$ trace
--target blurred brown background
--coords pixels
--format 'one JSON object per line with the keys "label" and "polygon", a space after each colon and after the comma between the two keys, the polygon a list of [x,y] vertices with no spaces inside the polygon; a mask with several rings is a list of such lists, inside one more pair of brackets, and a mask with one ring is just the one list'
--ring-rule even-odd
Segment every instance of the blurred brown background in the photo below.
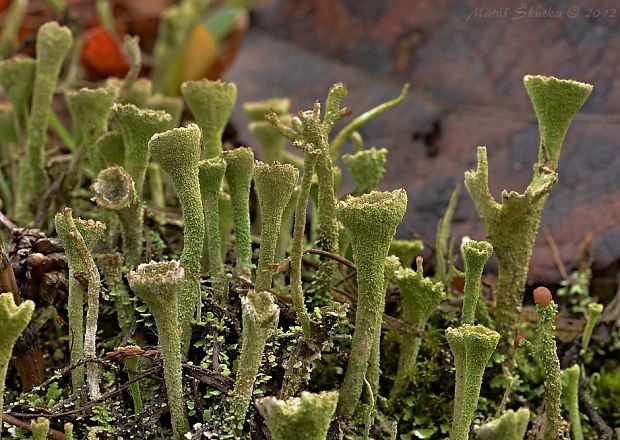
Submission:
{"label": "blurred brown background", "polygon": [[[614,1],[499,2],[442,0],[428,1],[400,0],[381,1],[337,0],[273,0],[260,3],[253,11],[250,29],[235,63],[224,77],[238,83],[240,102],[289,95],[294,110],[310,108],[316,98],[323,100],[330,84],[341,81],[350,88],[345,103],[356,115],[379,103],[397,96],[404,82],[411,82],[412,92],[403,105],[384,114],[361,130],[366,144],[388,148],[388,166],[382,189],[406,188],[411,203],[398,235],[406,238],[417,232],[426,242],[433,243],[436,225],[456,184],[462,182],[463,172],[475,166],[475,146],[486,145],[489,151],[491,192],[497,199],[502,188],[523,191],[531,177],[531,169],[537,155],[539,137],[536,121],[521,80],[525,74],[544,74],[592,83],[595,90],[568,132],[559,167],[560,180],[547,203],[542,221],[555,240],[567,269],[575,268],[584,236],[592,232],[595,268],[600,269],[613,265],[620,256],[620,111],[620,4]],[[541,228],[530,270],[530,281],[556,283],[562,278]],[[480,240],[486,236],[467,192],[462,190],[453,227],[457,236],[468,235]],[[248,122],[238,109],[233,122],[240,129]],[[241,132],[241,139],[252,145],[248,132]],[[346,181],[343,190],[351,187]]]}

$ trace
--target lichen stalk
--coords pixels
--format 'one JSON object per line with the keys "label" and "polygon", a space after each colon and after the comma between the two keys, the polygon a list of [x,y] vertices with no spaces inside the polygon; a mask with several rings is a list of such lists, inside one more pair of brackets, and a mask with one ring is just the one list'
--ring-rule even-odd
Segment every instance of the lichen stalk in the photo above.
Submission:
{"label": "lichen stalk", "polygon": [[502,336],[500,347],[501,352],[510,356],[514,349],[514,340],[522,302],[528,267],[545,202],[558,177],[556,171],[564,138],[572,120],[592,91],[591,85],[569,80],[560,80],[552,77],[536,76],[524,76],[524,84],[537,116],[540,133],[540,140],[538,160],[534,166],[534,173],[531,181],[523,194],[502,191],[502,204],[495,201],[489,192],[488,181],[488,165],[485,147],[479,147],[477,170],[465,172],[465,185],[474,203],[497,255],[499,271],[498,275],[496,321],[498,330]]}
{"label": "lichen stalk", "polygon": [[169,127],[172,117],[164,111],[154,110],[143,110],[132,104],[117,104],[112,107],[112,113],[121,131],[124,143],[124,167],[131,176],[134,182],[137,196],[141,199],[147,166],[149,161],[150,151],[149,141],[154,134],[165,130]]}
{"label": "lichen stalk", "polygon": [[304,166],[304,172],[301,183],[295,209],[293,233],[292,240],[292,247],[290,257],[290,288],[291,298],[299,321],[300,321],[304,334],[307,338],[311,338],[311,331],[310,318],[305,305],[302,281],[302,263],[303,251],[305,244],[305,231],[308,200],[315,166],[320,152],[308,146],[305,151]]}
{"label": "lichen stalk", "polygon": [[579,405],[579,382],[581,369],[578,364],[574,364],[573,366],[561,371],[562,393],[563,399],[565,406],[568,411],[571,426],[572,440],[583,440],[584,436],[580,418]]}
{"label": "lichen stalk", "polygon": [[[539,317],[538,327],[536,331],[537,339],[534,349],[534,354],[538,362],[542,367],[545,380],[545,419],[543,423],[543,440],[554,440],[560,437],[562,419],[561,412],[561,406],[562,386],[560,370],[560,362],[557,354],[555,336],[555,327],[554,320],[558,310],[557,304],[552,300],[547,304],[540,302],[535,307]],[[548,293],[547,289],[539,287],[538,289],[545,289]]]}
{"label": "lichen stalk", "polygon": [[114,211],[118,216],[122,225],[122,246],[123,254],[128,265],[133,268],[142,262],[143,244],[143,205],[136,192],[134,181],[128,172],[122,166],[113,166],[100,171],[91,187],[96,196],[95,200],[98,206]]}
{"label": "lichen stalk", "polygon": [[335,411],[338,398],[338,391],[315,393],[304,392],[300,396],[283,401],[271,396],[256,400],[256,407],[265,420],[273,440],[289,440],[294,438],[298,440],[321,440],[326,438],[331,420]]}
{"label": "lichen stalk", "polygon": [[450,435],[450,440],[468,440],[471,423],[478,403],[482,380],[485,368],[500,339],[500,334],[481,325],[464,324],[457,328],[450,327],[446,331],[446,338],[454,355],[456,371],[456,377],[453,420]]}
{"label": "lichen stalk", "polygon": [[220,302],[223,305],[227,303],[227,298],[224,298],[226,280],[224,266],[221,249],[220,232],[219,196],[221,183],[225,173],[226,165],[225,161],[219,157],[206,160],[200,162],[199,167],[199,174],[204,215],[205,229],[202,256],[203,266],[202,264],[203,271],[208,270],[213,281],[213,287],[215,292],[215,296]]}
{"label": "lichen stalk", "polygon": [[254,171],[254,179],[257,196],[259,201],[262,225],[261,234],[261,243],[255,285],[256,291],[267,291],[271,288],[273,273],[270,267],[274,262],[276,249],[280,233],[283,214],[295,187],[299,176],[299,171],[291,165],[275,163],[267,164],[257,161]]}
{"label": "lichen stalk", "polygon": [[238,370],[232,395],[232,412],[235,418],[237,431],[242,430],[246,413],[252,397],[253,386],[261,364],[266,341],[272,334],[278,320],[280,310],[269,292],[258,292],[251,290],[242,300],[242,319],[241,352],[238,363]]}
{"label": "lichen stalk", "polygon": [[178,310],[179,291],[184,284],[185,277],[184,270],[178,261],[172,260],[166,262],[142,264],[136,270],[128,273],[128,280],[131,288],[148,306],[156,322],[159,342],[163,357],[164,369],[164,378],[172,423],[174,440],[182,438],[189,429],[184,398],[182,378],[182,368],[181,343],[179,335]]}
{"label": "lichen stalk", "polygon": [[[83,88],[76,91],[68,91],[65,97],[72,121],[76,144],[80,148],[86,148],[92,169],[96,174],[103,166],[103,160],[95,147],[97,141],[107,130],[108,123],[111,107],[117,98],[119,92],[118,88],[109,86],[93,89]],[[71,164],[75,167],[82,164]],[[73,190],[72,186],[69,190]]]}
{"label": "lichen stalk", "polygon": [[597,322],[603,310],[603,306],[598,303],[589,303],[588,306],[588,316],[586,321],[586,325],[583,332],[581,344],[584,352],[588,349],[591,338],[592,335]]}
{"label": "lichen stalk", "polygon": [[[72,209],[67,208],[55,216],[56,230],[66,252],[69,264],[69,302],[68,307],[71,332],[71,361],[75,362],[83,357],[96,357],[96,338],[98,314],[99,310],[100,276],[91,254],[92,248],[103,235],[105,228],[104,224],[91,220],[73,219]],[[86,368],[88,389],[90,398],[95,399],[101,396],[99,382],[100,382],[98,365],[94,363],[88,363]],[[71,375],[75,392],[83,385],[83,370]],[[83,299],[85,290],[87,294],[87,314],[85,324],[85,333],[82,327],[83,319]],[[75,276],[87,278],[83,281],[75,280]],[[71,320],[76,320],[75,325],[71,325]],[[82,334],[84,339],[82,344]]]}
{"label": "lichen stalk", "polygon": [[38,417],[35,421],[35,419],[31,420],[31,426],[30,424],[33,440],[47,440],[50,424],[49,419],[42,417]]}
{"label": "lichen stalk", "polygon": [[404,268],[410,268],[416,257],[424,248],[424,242],[421,240],[400,240],[394,239],[390,246],[389,254],[397,256]]}
{"label": "lichen stalk", "polygon": [[[399,268],[394,275],[394,279],[400,290],[403,320],[411,324],[416,331],[423,331],[430,316],[433,312],[446,297],[443,284],[438,282],[434,282],[423,275],[422,258],[418,257],[416,261],[416,271],[409,268]],[[390,401],[392,405],[408,391],[415,369],[416,361],[421,341],[419,336],[404,334],[401,338],[396,378],[390,393]]]}
{"label": "lichen stalk", "polygon": [[358,303],[351,351],[338,403],[337,414],[340,418],[350,418],[356,409],[362,390],[364,380],[368,367],[369,358],[372,346],[380,336],[380,331],[385,302],[384,281],[384,263],[397,226],[403,218],[407,204],[407,196],[405,191],[401,189],[391,192],[373,192],[357,197],[350,197],[338,204],[338,218],[351,232],[351,243],[355,262],[357,266]]}
{"label": "lichen stalk", "polygon": [[28,126],[28,133],[26,147],[26,152],[29,169],[27,175],[27,181],[20,181],[21,185],[26,185],[30,194],[29,199],[30,212],[34,213],[49,185],[49,179],[45,169],[45,149],[47,138],[47,130],[53,95],[62,64],[71,47],[73,40],[71,32],[67,27],[60,26],[57,22],[49,22],[44,24],[38,29],[36,45],[36,66]]}
{"label": "lichen stalk", "polygon": [[[29,323],[31,319],[34,309],[34,303],[29,300],[22,302],[19,306],[15,304],[13,293],[0,293],[0,333],[1,337],[0,350],[0,415],[3,411],[3,400],[6,376],[14,345]],[[0,422],[0,436],[1,438],[2,425]]]}
{"label": "lichen stalk", "polygon": [[523,407],[518,409],[517,411],[509,410],[500,417],[482,425],[476,432],[478,440],[494,440],[498,439],[505,440],[523,440],[527,431],[527,427],[529,422],[530,412],[528,408]]}
{"label": "lichen stalk", "polygon": [[481,292],[481,278],[484,267],[493,252],[493,247],[487,242],[483,241],[465,240],[461,247],[461,252],[465,268],[465,280],[462,311],[462,324],[469,324],[473,325],[478,301],[480,300]]}
{"label": "lichen stalk", "polygon": [[345,165],[349,170],[353,179],[355,185],[352,192],[353,195],[359,195],[377,190],[380,182],[385,174],[385,167],[387,156],[387,149],[383,148],[378,149],[373,147],[350,154],[344,154],[342,158]]}
{"label": "lichen stalk", "polygon": [[67,440],[73,440],[73,424],[70,422],[66,422],[64,425],[64,431],[66,439]]}
{"label": "lichen stalk", "polygon": [[252,264],[252,251],[250,209],[249,210],[250,188],[255,164],[253,151],[249,148],[242,147],[222,152],[226,163],[226,180],[228,184],[232,204],[235,242],[235,273],[239,276],[249,280],[251,276]]}
{"label": "lichen stalk", "polygon": [[199,81],[188,81],[182,84],[181,90],[186,102],[203,134],[203,158],[207,159],[219,156],[222,150],[222,136],[235,104],[237,95],[236,84],[220,81],[212,81],[204,79]]}
{"label": "lichen stalk", "polygon": [[187,353],[191,336],[191,322],[199,305],[200,297],[200,287],[198,278],[201,268],[201,259],[205,227],[200,188],[198,164],[200,160],[200,130],[197,125],[191,124],[186,127],[176,128],[154,135],[149,142],[153,159],[169,174],[175,187],[181,207],[184,223],[183,235],[184,239],[183,249],[180,260],[185,272],[185,279],[179,295],[179,325],[182,333],[181,342],[183,353]]}

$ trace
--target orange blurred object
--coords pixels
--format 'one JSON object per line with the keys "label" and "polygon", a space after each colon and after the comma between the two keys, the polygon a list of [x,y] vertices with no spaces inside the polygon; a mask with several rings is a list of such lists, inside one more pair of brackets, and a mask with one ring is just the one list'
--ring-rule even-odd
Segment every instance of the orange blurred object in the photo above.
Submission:
{"label": "orange blurred object", "polygon": [[81,62],[87,74],[101,78],[105,78],[111,76],[122,78],[126,75],[129,69],[129,61],[124,51],[122,43],[120,39],[101,26],[96,26],[86,32],[84,36],[84,41],[81,56]]}

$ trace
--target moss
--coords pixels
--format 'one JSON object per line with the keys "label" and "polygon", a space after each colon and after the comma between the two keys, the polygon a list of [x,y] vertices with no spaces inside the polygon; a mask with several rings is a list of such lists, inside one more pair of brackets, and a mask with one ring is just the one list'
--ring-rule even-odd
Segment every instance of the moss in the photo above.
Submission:
{"label": "moss", "polygon": [[201,269],[201,259],[205,227],[200,188],[198,164],[200,160],[200,140],[201,132],[197,125],[191,124],[186,127],[178,128],[154,135],[149,142],[153,159],[169,174],[175,186],[181,207],[184,223],[183,237],[184,241],[181,263],[185,270],[185,280],[179,296],[179,323],[182,333],[181,343],[185,354],[189,349],[189,341],[191,337],[192,321],[197,309],[200,299],[200,289],[198,275]]}
{"label": "moss", "polygon": [[343,383],[341,388],[337,411],[338,416],[342,418],[351,418],[356,408],[360,397],[373,343],[379,343],[381,324],[385,303],[384,278],[384,263],[397,227],[404,215],[407,205],[407,195],[403,189],[390,192],[373,192],[357,197],[350,197],[338,204],[338,217],[345,227],[350,230],[353,255],[357,267],[358,303],[351,351]]}
{"label": "moss", "polygon": [[294,438],[301,440],[317,440],[326,438],[329,426],[337,404],[338,391],[317,394],[306,392],[302,392],[301,396],[284,401],[272,397],[268,397],[257,400],[256,405],[264,419],[274,440],[288,440]]}
{"label": "moss", "polygon": [[162,352],[164,365],[164,377],[172,422],[174,438],[180,440],[189,429],[182,383],[181,344],[178,331],[179,327],[178,318],[179,291],[182,287],[186,277],[183,269],[178,261],[173,260],[168,262],[141,264],[136,270],[128,273],[128,280],[131,288],[148,306],[156,321],[159,343]]}

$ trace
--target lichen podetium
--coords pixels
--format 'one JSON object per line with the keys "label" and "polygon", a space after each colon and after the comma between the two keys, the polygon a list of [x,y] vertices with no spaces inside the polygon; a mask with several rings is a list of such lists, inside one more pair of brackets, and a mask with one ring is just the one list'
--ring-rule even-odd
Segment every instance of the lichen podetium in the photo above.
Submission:
{"label": "lichen podetium", "polygon": [[357,266],[358,303],[351,351],[338,403],[337,414],[339,418],[348,418],[352,417],[359,401],[370,358],[371,348],[380,337],[381,324],[385,303],[384,278],[384,264],[397,226],[403,218],[407,205],[407,194],[403,189],[390,192],[373,192],[357,197],[349,197],[338,204],[337,210],[339,219],[351,233],[351,243],[354,259]]}
{"label": "lichen podetium", "polygon": [[533,178],[523,194],[512,191],[502,191],[502,203],[496,202],[489,192],[487,152],[485,147],[478,147],[478,157],[477,170],[465,172],[465,185],[476,207],[497,256],[499,269],[497,290],[496,325],[501,336],[500,351],[512,358],[516,328],[520,313],[529,263],[545,202],[558,177],[556,170],[564,138],[572,120],[592,91],[591,85],[569,80],[560,80],[550,76],[524,76],[524,83],[537,117],[540,131],[540,141],[538,159],[534,166]]}
{"label": "lichen podetium", "polygon": [[182,352],[187,355],[192,329],[192,321],[198,308],[200,300],[200,287],[198,278],[201,268],[201,259],[205,227],[199,178],[200,144],[201,133],[199,127],[193,123],[185,127],[177,128],[153,135],[149,143],[153,159],[169,174],[174,184],[180,202],[184,223],[183,235],[184,239],[183,251],[180,259],[185,271],[184,283],[179,296],[179,325],[182,333],[181,338]]}

